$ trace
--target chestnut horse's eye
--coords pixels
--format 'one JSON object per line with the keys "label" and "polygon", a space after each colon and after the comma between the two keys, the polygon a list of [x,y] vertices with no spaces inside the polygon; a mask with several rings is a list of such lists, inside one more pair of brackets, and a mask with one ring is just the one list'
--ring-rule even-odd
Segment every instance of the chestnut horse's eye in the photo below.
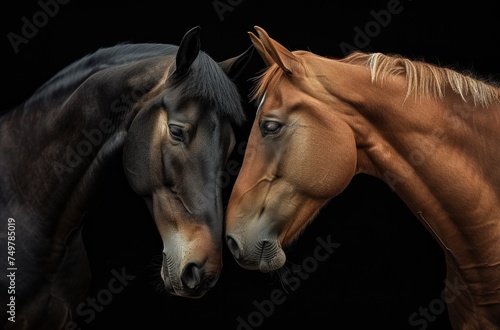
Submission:
{"label": "chestnut horse's eye", "polygon": [[279,122],[275,121],[261,121],[259,125],[261,133],[263,136],[272,135],[279,133],[283,126],[283,124]]}
{"label": "chestnut horse's eye", "polygon": [[169,127],[170,137],[174,140],[180,142],[184,142],[185,140],[184,132],[182,128],[182,127],[175,125],[169,125]]}

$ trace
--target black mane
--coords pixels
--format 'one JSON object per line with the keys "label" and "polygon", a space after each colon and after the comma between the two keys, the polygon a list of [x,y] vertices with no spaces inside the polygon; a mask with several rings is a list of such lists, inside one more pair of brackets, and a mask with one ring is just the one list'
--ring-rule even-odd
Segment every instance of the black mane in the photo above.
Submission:
{"label": "black mane", "polygon": [[174,85],[182,85],[181,91],[183,99],[197,99],[208,103],[208,105],[218,111],[219,115],[229,117],[232,121],[238,125],[242,125],[246,118],[242,106],[239,92],[237,88],[216,62],[211,59],[206,53],[200,51],[188,74],[182,77],[178,82],[174,81]]}
{"label": "black mane", "polygon": [[172,55],[176,53],[178,46],[167,44],[141,43],[143,44],[120,44],[112,47],[102,48],[74,62],[60,71],[35,91],[35,93],[25,102],[28,104],[37,102],[44,98],[50,97],[55,94],[62,93],[73,90],[90,76],[95,73],[104,69],[141,60],[158,56]]}
{"label": "black mane", "polygon": [[[104,69],[120,65],[131,63],[145,59],[161,56],[176,55],[178,45],[149,43],[139,44],[120,44],[112,47],[102,48],[72,63],[60,71],[36,90],[33,94],[24,104],[28,107],[33,104],[72,91],[93,74]],[[232,121],[239,125],[243,124],[245,117],[238,91],[232,82],[214,60],[201,50],[196,60],[197,64],[192,66],[190,72],[182,80],[182,92],[184,98],[197,98],[206,102],[223,116],[230,117]]]}

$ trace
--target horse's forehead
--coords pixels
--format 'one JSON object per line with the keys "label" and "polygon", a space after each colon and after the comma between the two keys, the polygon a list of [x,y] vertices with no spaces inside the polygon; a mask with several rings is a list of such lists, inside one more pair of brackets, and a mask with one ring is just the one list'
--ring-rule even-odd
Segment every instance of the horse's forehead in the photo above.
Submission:
{"label": "horse's forehead", "polygon": [[296,97],[301,90],[300,87],[295,85],[286,79],[281,80],[268,85],[266,89],[262,93],[262,95],[258,102],[257,114],[260,109],[264,107],[268,108],[269,106],[273,107],[285,105],[296,99]]}
{"label": "horse's forehead", "polygon": [[203,106],[202,102],[195,100],[191,99],[187,99],[177,103],[175,107],[167,110],[171,116],[179,116],[183,117],[186,121],[195,121],[199,119],[204,112],[203,110]]}
{"label": "horse's forehead", "polygon": [[266,113],[267,111],[279,108],[283,109],[283,100],[287,99],[283,95],[281,91],[279,91],[275,88],[269,87],[263,92],[262,97],[258,100],[258,104],[256,114],[262,114],[263,108]]}

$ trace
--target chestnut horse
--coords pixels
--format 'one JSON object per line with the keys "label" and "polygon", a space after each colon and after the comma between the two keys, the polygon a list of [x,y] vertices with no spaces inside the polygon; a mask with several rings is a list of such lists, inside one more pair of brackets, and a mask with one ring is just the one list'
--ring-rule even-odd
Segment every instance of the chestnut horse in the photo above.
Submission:
{"label": "chestnut horse", "polygon": [[[2,248],[1,294],[3,329],[75,329],[74,319],[83,314],[81,309],[90,283],[90,270],[82,237],[82,220],[106,174],[120,169],[110,167],[116,157],[122,158],[123,170],[132,189],[145,200],[163,243],[163,261],[160,272],[167,293],[190,298],[200,298],[217,283],[222,266],[223,230],[222,190],[219,181],[219,176],[235,143],[234,126],[242,124],[245,119],[240,95],[234,81],[248,61],[253,51],[253,46],[239,56],[217,62],[200,49],[200,27],[194,27],[185,34],[179,45],[161,44],[123,44],[99,50],[66,67],[36,91],[32,97],[0,117],[0,241]],[[127,271],[122,269],[116,274],[127,280]],[[117,223],[117,236],[120,230],[120,219],[109,219]]]}
{"label": "chestnut horse", "polygon": [[[438,242],[445,252],[447,275],[448,313],[454,329],[500,329],[500,88],[452,70],[405,58],[377,53],[367,54],[356,52],[342,59],[326,58],[307,51],[290,51],[274,40],[261,28],[255,27],[258,34],[249,33],[251,40],[268,67],[259,78],[252,97],[259,104],[241,169],[233,188],[226,213],[226,237],[229,248],[241,267],[267,272],[281,268],[285,261],[284,247],[293,242],[326,203],[344,190],[354,175],[364,173],[378,177],[391,186]],[[459,286],[462,290],[459,296],[453,297],[449,285]]]}

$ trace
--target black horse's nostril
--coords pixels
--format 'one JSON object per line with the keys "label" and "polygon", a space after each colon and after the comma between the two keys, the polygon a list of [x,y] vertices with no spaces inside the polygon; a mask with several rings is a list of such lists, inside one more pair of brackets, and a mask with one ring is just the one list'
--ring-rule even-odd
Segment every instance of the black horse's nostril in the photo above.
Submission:
{"label": "black horse's nostril", "polygon": [[191,289],[195,289],[201,285],[203,275],[203,271],[197,263],[191,262],[185,266],[181,276],[181,280],[184,286],[189,288]]}
{"label": "black horse's nostril", "polygon": [[226,239],[227,245],[230,251],[233,255],[234,257],[238,259],[240,256],[240,249],[235,239],[230,236],[227,236]]}

